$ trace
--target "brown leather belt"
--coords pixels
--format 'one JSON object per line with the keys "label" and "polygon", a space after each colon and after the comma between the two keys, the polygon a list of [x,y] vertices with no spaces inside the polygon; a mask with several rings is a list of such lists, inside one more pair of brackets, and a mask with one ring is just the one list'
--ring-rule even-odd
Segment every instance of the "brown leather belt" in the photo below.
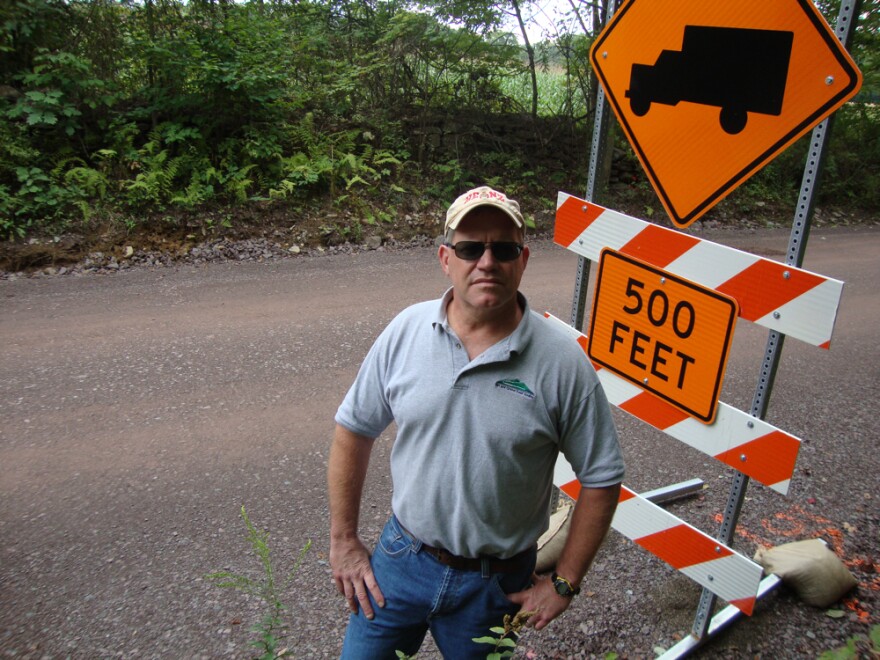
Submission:
{"label": "brown leather belt", "polygon": [[442,564],[457,570],[470,571],[483,571],[484,562],[487,562],[489,572],[496,573],[512,573],[521,571],[532,552],[531,548],[507,559],[501,559],[492,557],[478,558],[469,558],[455,555],[442,548],[438,548],[422,543],[421,548]]}

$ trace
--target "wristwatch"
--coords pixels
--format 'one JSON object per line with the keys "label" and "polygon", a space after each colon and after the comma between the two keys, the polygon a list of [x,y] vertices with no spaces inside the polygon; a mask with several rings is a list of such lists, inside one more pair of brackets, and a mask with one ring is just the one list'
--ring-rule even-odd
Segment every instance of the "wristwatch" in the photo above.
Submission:
{"label": "wristwatch", "polygon": [[553,572],[551,578],[555,589],[558,594],[565,597],[572,597],[579,594],[581,590],[579,587],[575,588],[568,580],[560,576],[555,572]]}

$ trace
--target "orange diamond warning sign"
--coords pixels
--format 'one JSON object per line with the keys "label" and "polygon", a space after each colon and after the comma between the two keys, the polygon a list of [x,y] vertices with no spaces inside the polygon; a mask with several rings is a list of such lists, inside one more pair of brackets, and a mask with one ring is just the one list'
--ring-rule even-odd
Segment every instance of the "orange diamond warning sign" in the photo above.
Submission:
{"label": "orange diamond warning sign", "polygon": [[810,0],[743,0],[735,2],[707,2],[703,0],[627,0],[591,48],[591,60],[620,123],[673,222],[680,227],[688,226],[802,135],[856,94],[861,84],[861,73]]}

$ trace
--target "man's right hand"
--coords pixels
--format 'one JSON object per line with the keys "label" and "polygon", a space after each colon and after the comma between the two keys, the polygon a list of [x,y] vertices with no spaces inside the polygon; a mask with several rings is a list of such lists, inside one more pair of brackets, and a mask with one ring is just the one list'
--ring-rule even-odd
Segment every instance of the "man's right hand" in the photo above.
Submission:
{"label": "man's right hand", "polygon": [[368,595],[370,595],[379,607],[385,607],[384,597],[374,576],[370,562],[370,554],[358,537],[348,539],[331,541],[330,563],[334,580],[338,590],[345,598],[351,612],[356,614],[361,608],[366,618],[372,620],[374,616],[374,611]]}

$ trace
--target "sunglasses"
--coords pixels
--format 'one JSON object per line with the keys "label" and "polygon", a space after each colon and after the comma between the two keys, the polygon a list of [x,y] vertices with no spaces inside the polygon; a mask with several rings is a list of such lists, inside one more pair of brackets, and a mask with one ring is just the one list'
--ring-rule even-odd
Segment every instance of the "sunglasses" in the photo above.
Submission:
{"label": "sunglasses", "polygon": [[452,248],[458,258],[467,261],[476,261],[480,259],[488,246],[495,260],[501,262],[505,262],[512,261],[518,258],[522,252],[524,247],[521,243],[503,241],[486,243],[478,241],[460,241],[454,244],[445,243],[446,246]]}

